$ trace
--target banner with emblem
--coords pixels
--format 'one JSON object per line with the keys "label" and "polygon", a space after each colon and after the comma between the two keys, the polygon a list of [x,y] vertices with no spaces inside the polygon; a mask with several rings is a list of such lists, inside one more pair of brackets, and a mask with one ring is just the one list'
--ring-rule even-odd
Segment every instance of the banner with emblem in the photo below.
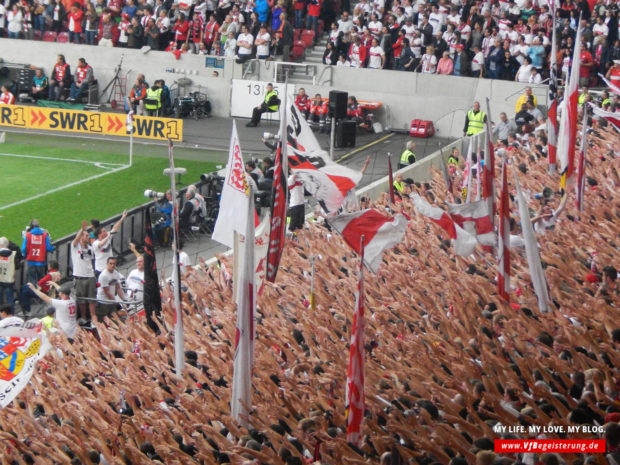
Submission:
{"label": "banner with emblem", "polygon": [[23,326],[0,328],[0,407],[3,408],[10,404],[13,400],[29,382],[35,370],[37,362],[42,358],[50,347],[41,324],[37,319],[28,322]]}
{"label": "banner with emblem", "polygon": [[220,208],[217,220],[216,221],[212,238],[217,241],[231,248],[234,246],[234,231],[245,234],[248,219],[245,215],[240,213],[245,211],[250,193],[249,185],[246,178],[245,167],[242,156],[236,124],[233,119],[233,126],[230,143],[229,157],[226,169],[226,175],[222,190],[220,204],[224,208]]}

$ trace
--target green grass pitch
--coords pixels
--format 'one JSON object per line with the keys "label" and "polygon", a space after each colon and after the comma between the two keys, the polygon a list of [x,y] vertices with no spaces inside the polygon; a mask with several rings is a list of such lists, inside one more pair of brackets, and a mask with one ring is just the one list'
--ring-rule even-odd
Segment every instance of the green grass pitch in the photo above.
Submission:
{"label": "green grass pitch", "polygon": [[[2,178],[0,185],[0,236],[4,236],[21,245],[21,232],[32,218],[37,218],[42,226],[49,231],[53,240],[74,232],[78,229],[82,220],[94,218],[104,219],[149,201],[142,196],[145,189],[164,191],[170,186],[169,178],[163,175],[163,169],[168,167],[168,148],[162,145],[144,144],[134,141],[132,167],[123,168],[129,161],[129,142],[123,142],[55,136],[45,136],[22,133],[6,133],[5,143],[0,144],[0,163]],[[215,170],[217,165],[226,164],[226,153],[174,147],[175,166],[187,168],[187,173],[182,178],[182,182],[189,184],[198,181],[200,174]]]}

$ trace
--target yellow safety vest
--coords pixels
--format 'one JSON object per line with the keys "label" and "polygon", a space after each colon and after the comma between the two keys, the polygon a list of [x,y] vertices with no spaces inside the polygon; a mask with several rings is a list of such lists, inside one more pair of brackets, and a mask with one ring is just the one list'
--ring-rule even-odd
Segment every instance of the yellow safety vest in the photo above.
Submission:
{"label": "yellow safety vest", "polygon": [[156,104],[150,103],[145,103],[144,107],[148,110],[155,110],[161,108],[161,97],[163,89],[159,88],[156,90],[152,90],[152,88],[147,88],[146,99],[151,100],[156,100],[157,102]]}
{"label": "yellow safety vest", "polygon": [[468,125],[466,135],[472,135],[476,134],[480,132],[484,129],[484,120],[486,115],[481,109],[478,113],[474,113],[472,109],[467,113],[468,121]]}
{"label": "yellow safety vest", "polygon": [[579,95],[578,100],[578,105],[581,106],[583,105],[586,100],[586,98],[588,94],[584,93],[583,93]]}
{"label": "yellow safety vest", "polygon": [[409,158],[412,154],[414,158],[414,163],[416,159],[416,155],[411,151],[407,149],[402,153],[400,161],[401,166],[402,165],[410,165]]}
{"label": "yellow safety vest", "polygon": [[611,103],[610,99],[608,97],[607,99],[603,100],[601,105],[604,106],[606,105],[610,105]]}
{"label": "yellow safety vest", "polygon": [[[266,93],[264,101],[267,105],[272,96],[276,96],[276,98],[278,94],[275,91],[271,90],[273,91]],[[275,105],[268,106],[268,108],[269,110],[274,112],[278,110],[279,105],[277,104]]]}
{"label": "yellow safety vest", "polygon": [[458,165],[458,159],[452,156],[449,156],[448,161],[447,159],[447,164],[451,164],[459,166]]}
{"label": "yellow safety vest", "polygon": [[394,180],[393,185],[395,189],[398,193],[402,193],[404,189],[404,182],[399,182],[395,181]]}
{"label": "yellow safety vest", "polygon": [[41,319],[42,324],[46,327],[46,328],[51,329],[54,327],[54,317],[50,316],[46,316]]}

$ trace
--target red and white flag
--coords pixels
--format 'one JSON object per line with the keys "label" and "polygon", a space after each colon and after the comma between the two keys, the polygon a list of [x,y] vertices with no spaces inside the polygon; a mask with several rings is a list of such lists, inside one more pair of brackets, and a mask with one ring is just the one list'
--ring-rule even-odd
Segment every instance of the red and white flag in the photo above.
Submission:
{"label": "red and white flag", "polygon": [[616,131],[620,132],[620,112],[616,111],[617,112],[612,112],[606,111],[596,106],[591,104],[591,107],[595,116],[606,120]]}
{"label": "red and white flag", "polygon": [[[236,248],[243,255],[240,265],[234,269],[234,279],[236,283],[236,292],[235,299],[237,306],[237,314],[235,335],[234,354],[231,407],[231,416],[242,426],[249,426],[248,416],[252,406],[252,370],[254,354],[254,338],[255,330],[254,319],[256,303],[255,282],[254,249],[255,240],[246,240],[255,236],[254,217],[255,213],[253,195],[246,196],[246,204],[244,209],[236,208],[237,215],[246,217],[244,234],[245,244],[239,244]],[[239,241],[238,231],[235,235]]]}
{"label": "red and white flag", "polygon": [[547,284],[540,257],[539,248],[531,221],[527,202],[522,194],[517,174],[515,170],[514,174],[517,191],[517,198],[523,238],[525,243],[526,255],[530,274],[535,292],[537,297],[539,309],[542,313],[549,313],[549,297]]}
{"label": "red and white flag", "polygon": [[484,155],[483,188],[482,198],[486,200],[489,205],[489,212],[491,212],[491,220],[493,225],[496,208],[495,205],[495,155],[493,143],[491,126],[490,105],[488,97],[486,100],[487,110],[487,115],[485,139],[486,145]]}
{"label": "red and white flag", "polygon": [[582,130],[579,155],[577,166],[577,180],[575,186],[576,197],[575,202],[576,207],[579,211],[583,211],[584,207],[585,175],[586,163],[587,135],[587,112],[584,107]]}
{"label": "red and white flag", "polygon": [[[552,26],[550,64],[550,70],[548,90],[547,109],[548,153],[549,172],[554,173],[556,169],[557,157],[557,141],[558,131],[557,108],[558,104],[557,99],[557,90],[558,86],[557,79],[557,55],[556,32],[555,20],[552,20]],[[555,5],[552,9],[552,13],[551,17],[555,19]]]}
{"label": "red and white flag", "polygon": [[[234,232],[245,234],[247,226],[248,217],[240,212],[245,212],[248,200],[250,196],[250,187],[246,177],[245,167],[242,155],[235,121],[233,119],[233,126],[230,143],[229,157],[226,170],[226,174],[221,195],[220,205],[225,206],[225,208],[220,208],[213,232],[212,239],[217,241],[231,248],[234,246]],[[255,211],[250,220],[254,226],[255,223]]]}
{"label": "red and white flag", "polygon": [[286,119],[287,125],[288,162],[291,169],[295,170],[298,178],[304,183],[304,187],[315,197],[323,209],[328,213],[337,211],[343,202],[347,193],[357,185],[362,177],[362,173],[336,163],[332,161],[327,153],[320,146],[314,134],[293,102],[288,104]]}
{"label": "red and white flag", "polygon": [[498,256],[498,264],[497,285],[498,293],[504,300],[509,301],[510,283],[510,216],[509,195],[507,177],[507,171],[506,158],[502,164],[499,215],[499,223],[498,246],[497,250]]}
{"label": "red and white flag", "polygon": [[[259,297],[263,291],[267,268],[267,254],[269,243],[269,235],[270,215],[267,213],[255,230],[254,256],[255,272],[255,285],[256,293]],[[234,264],[234,269],[239,269],[242,265],[243,261],[243,248],[245,245],[245,236],[239,236],[237,247],[242,246],[239,250],[235,249],[233,258]],[[236,295],[237,283],[233,281],[233,295]]]}
{"label": "red and white flag", "polygon": [[367,209],[361,211],[346,213],[330,218],[328,223],[341,234],[349,246],[359,254],[361,253],[360,242],[361,237],[364,237],[363,246],[365,250],[365,263],[372,272],[376,273],[382,262],[382,255],[383,251],[392,247],[401,242],[407,227],[407,220],[402,214],[398,214],[391,218],[385,216],[375,209]]}
{"label": "red and white flag", "polygon": [[496,246],[496,238],[489,210],[489,205],[485,199],[479,201],[462,204],[447,204],[448,208],[448,213],[453,221],[475,237],[480,244],[490,246]]}
{"label": "red and white flag", "polygon": [[599,73],[598,75],[610,89],[614,94],[620,95],[620,87],[619,87],[615,84],[606,78],[606,77]]}
{"label": "red and white flag", "polygon": [[347,442],[359,446],[362,438],[361,429],[364,416],[365,402],[364,377],[365,350],[364,343],[364,273],[363,269],[364,255],[364,248],[363,244],[358,243],[360,257],[359,274],[356,298],[356,306],[352,325],[346,385],[345,405],[346,413],[345,417],[346,421]]}
{"label": "red and white flag", "polygon": [[[284,246],[285,238],[288,201],[288,188],[287,184],[288,170],[288,163],[286,137],[286,116],[281,116],[280,125],[279,140],[277,145],[274,169],[274,177],[272,191],[271,222],[269,236],[269,245],[267,259],[267,280],[273,283],[275,281]],[[286,113],[288,96],[285,94],[283,109]]]}
{"label": "red and white flag", "polygon": [[580,61],[581,41],[581,28],[578,28],[570,74],[565,90],[565,108],[561,116],[559,127],[557,155],[560,165],[560,170],[562,174],[561,187],[566,190],[568,186],[572,183],[575,169],[575,149],[577,129],[578,95],[579,74],[581,59]]}
{"label": "red and white flag", "polygon": [[411,197],[416,208],[419,213],[427,217],[444,229],[452,241],[456,254],[462,256],[468,256],[472,254],[477,244],[476,238],[458,225],[454,221],[448,214],[439,207],[433,206],[423,199],[417,194],[412,194]]}

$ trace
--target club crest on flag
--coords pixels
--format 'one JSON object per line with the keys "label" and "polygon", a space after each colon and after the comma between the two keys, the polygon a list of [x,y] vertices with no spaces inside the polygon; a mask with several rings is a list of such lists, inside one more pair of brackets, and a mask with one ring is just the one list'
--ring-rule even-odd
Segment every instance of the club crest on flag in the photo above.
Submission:
{"label": "club crest on flag", "polygon": [[241,156],[241,151],[238,139],[234,139],[233,154],[231,173],[226,182],[234,189],[247,195],[249,195],[249,187],[247,182],[243,160]]}

